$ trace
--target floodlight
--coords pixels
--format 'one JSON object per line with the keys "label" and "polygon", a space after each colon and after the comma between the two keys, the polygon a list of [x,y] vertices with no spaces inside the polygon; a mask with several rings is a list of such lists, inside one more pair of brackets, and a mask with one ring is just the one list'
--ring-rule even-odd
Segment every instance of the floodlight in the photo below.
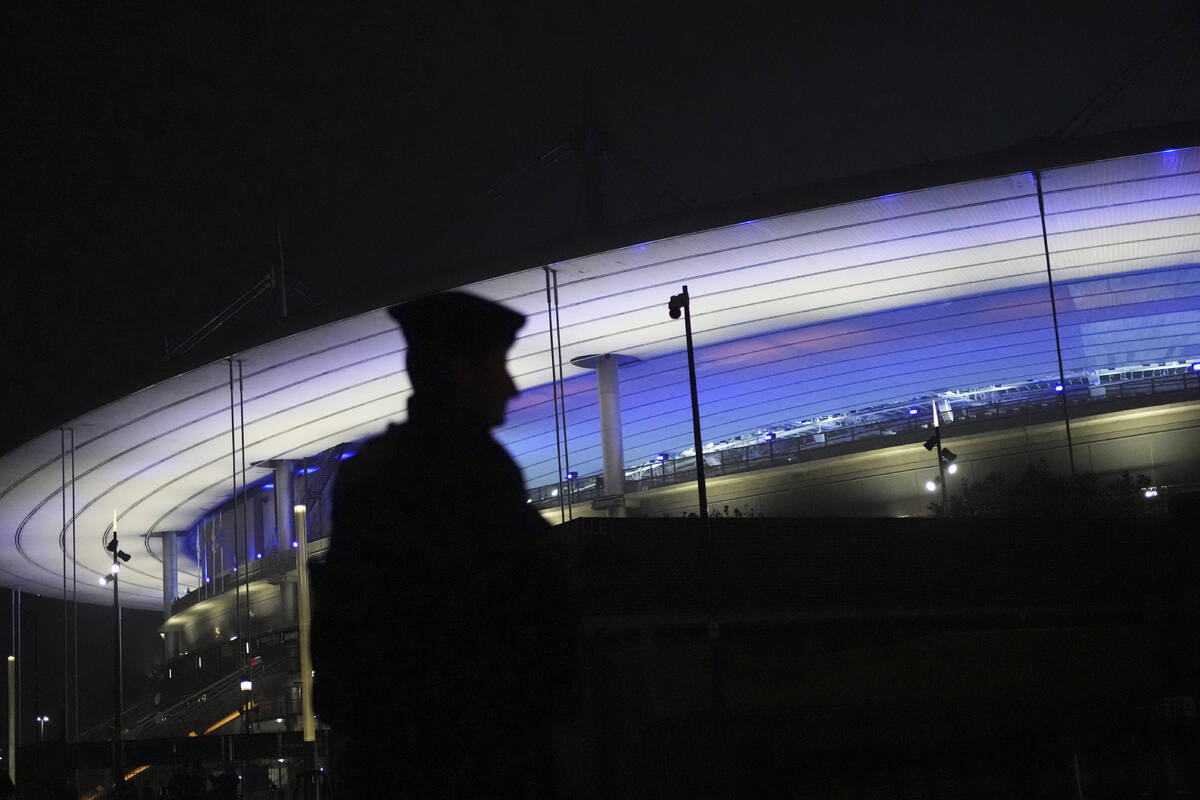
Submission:
{"label": "floodlight", "polygon": [[107,586],[111,580],[111,576],[103,576],[98,579],[98,583],[102,586]]}
{"label": "floodlight", "polygon": [[768,432],[763,436],[763,440],[767,442],[773,441],[776,437],[773,432]]}
{"label": "floodlight", "polygon": [[1192,363],[1192,371],[1196,372],[1200,372],[1200,361]]}
{"label": "floodlight", "polygon": [[663,462],[668,458],[668,454],[664,453],[658,453],[655,457],[655,461],[659,462]]}
{"label": "floodlight", "polygon": [[241,691],[252,691],[252,681],[248,679],[244,679],[240,681],[240,687]]}
{"label": "floodlight", "polygon": [[951,463],[946,468],[947,474],[955,474],[958,468],[957,464]]}
{"label": "floodlight", "polygon": [[908,411],[909,416],[914,416],[919,414],[919,409],[914,407],[910,407]]}
{"label": "floodlight", "polygon": [[932,451],[938,446],[939,442],[939,437],[936,433],[928,439],[924,444],[925,449],[928,451]]}
{"label": "floodlight", "polygon": [[118,550],[116,554],[119,559],[123,562],[127,562],[130,560],[131,556],[124,551]]}
{"label": "floodlight", "polygon": [[925,483],[925,487],[929,492],[933,492],[937,490],[937,482],[934,480],[930,480]]}
{"label": "floodlight", "polygon": [[1054,388],[1055,393],[1056,392],[1062,392],[1063,388],[1062,384],[1057,384]]}
{"label": "floodlight", "polygon": [[686,292],[674,295],[670,298],[669,305],[669,316],[673,319],[680,319],[682,309],[688,306],[688,296]]}
{"label": "floodlight", "polygon": [[956,460],[957,456],[953,451],[948,448],[943,448],[941,452],[941,458],[944,463],[949,464],[953,463]]}
{"label": "floodlight", "polygon": [[1158,496],[1157,488],[1153,487],[1149,487],[1144,491],[1144,495],[1146,499],[1150,499]]}
{"label": "floodlight", "polygon": [[120,572],[120,564],[115,562],[111,565],[110,570],[111,574],[115,575]]}
{"label": "floodlight", "polygon": [[578,473],[574,471],[568,471],[565,475],[565,479],[569,481],[578,478]]}

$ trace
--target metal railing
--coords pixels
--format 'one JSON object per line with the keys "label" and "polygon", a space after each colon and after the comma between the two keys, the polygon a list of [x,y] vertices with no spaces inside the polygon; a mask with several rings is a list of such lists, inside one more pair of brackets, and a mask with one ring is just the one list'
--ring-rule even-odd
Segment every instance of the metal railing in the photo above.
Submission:
{"label": "metal railing", "polygon": [[[1071,419],[1133,408],[1200,399],[1200,373],[1180,371],[1175,373],[1092,385],[1082,378],[1068,384],[1060,395],[1055,382],[1032,384],[1027,390],[997,397],[991,401],[956,399],[952,404],[952,418],[943,418],[942,425],[960,436],[996,428],[1018,427],[1061,420],[1064,394]],[[726,446],[703,453],[706,475],[710,478],[823,458],[830,455],[829,448],[842,452],[871,448],[873,443],[890,446],[923,441],[932,427],[930,412],[917,415],[889,417],[855,425],[830,426],[820,430],[775,433],[771,436],[751,435],[756,440],[741,444],[721,443]],[[696,480],[695,457],[690,455],[668,457],[626,469],[625,490],[626,495]],[[605,495],[601,481],[596,475],[577,477],[562,484],[572,503],[588,503]],[[550,484],[527,491],[527,500],[541,510],[559,505],[558,484]]]}

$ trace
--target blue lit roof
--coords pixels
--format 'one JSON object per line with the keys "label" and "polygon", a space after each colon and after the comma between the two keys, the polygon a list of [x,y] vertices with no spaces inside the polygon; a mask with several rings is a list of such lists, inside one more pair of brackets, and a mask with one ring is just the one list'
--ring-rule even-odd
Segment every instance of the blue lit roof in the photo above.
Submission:
{"label": "blue lit roof", "polygon": [[[686,282],[691,294],[705,440],[713,441],[747,434],[765,426],[893,401],[903,408],[930,392],[1058,377],[1041,223],[1032,173],[1025,172],[771,216],[557,262],[571,470],[585,476],[599,471],[600,455],[594,373],[568,365],[573,356],[616,351],[641,359],[620,372],[626,458],[631,464],[692,446],[682,323],[666,316],[666,300]],[[1043,173],[1049,246],[1067,377],[1098,368],[1200,360],[1200,149],[1191,148],[1047,170]],[[108,569],[100,539],[116,508],[122,536],[146,535],[144,550],[122,571],[123,594],[134,606],[161,606],[157,532],[184,529],[231,494],[228,367],[222,361],[184,373],[75,419],[80,574],[93,576]],[[400,334],[382,308],[244,351],[246,463],[311,456],[337,444],[362,439],[401,419],[409,389]],[[59,432],[52,430],[0,458],[0,529],[12,533],[14,546],[0,547],[0,582],[53,596],[61,593],[61,469]],[[513,451],[531,486],[553,482],[556,472],[544,273],[539,263],[465,288],[530,315],[510,355],[510,370],[522,391],[498,436]],[[80,597],[100,603],[104,591],[81,579]],[[251,466],[246,482],[264,480],[270,470]]]}

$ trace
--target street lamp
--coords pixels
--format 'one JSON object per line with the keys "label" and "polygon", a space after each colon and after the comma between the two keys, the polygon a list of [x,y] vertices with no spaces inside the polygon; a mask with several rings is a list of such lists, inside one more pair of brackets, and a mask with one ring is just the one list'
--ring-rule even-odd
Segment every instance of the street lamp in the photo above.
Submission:
{"label": "street lamp", "polygon": [[119,606],[119,575],[122,563],[127,563],[131,556],[119,548],[116,511],[113,513],[112,538],[105,547],[112,555],[112,563],[109,575],[102,577],[101,582],[113,586],[113,622],[114,644],[113,689],[113,752],[112,757],[114,786],[119,787],[123,783],[121,746],[122,726],[122,663],[121,621]]}
{"label": "street lamp", "polygon": [[38,739],[39,743],[44,742],[44,728],[46,723],[50,722],[50,718],[45,715],[37,715],[35,719],[39,726],[39,734]]}
{"label": "street lamp", "polygon": [[683,284],[682,292],[671,297],[669,303],[669,317],[678,320],[682,313],[685,324],[685,335],[689,374],[693,424],[696,469],[700,518],[704,520],[708,519],[706,487],[699,412],[692,329],[690,318],[690,299],[687,286]]}
{"label": "street lamp", "polygon": [[939,474],[937,478],[926,482],[925,487],[928,491],[935,492],[940,486],[942,502],[942,514],[948,513],[947,486],[946,475],[957,473],[956,454],[948,448],[942,446],[940,422],[935,397],[933,404],[933,414],[934,434],[923,444],[927,451],[937,450]]}

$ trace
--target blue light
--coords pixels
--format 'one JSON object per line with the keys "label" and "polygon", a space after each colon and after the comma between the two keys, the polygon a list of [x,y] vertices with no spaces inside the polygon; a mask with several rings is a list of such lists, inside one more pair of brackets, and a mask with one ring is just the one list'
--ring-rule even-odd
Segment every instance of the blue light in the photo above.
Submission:
{"label": "blue light", "polygon": [[257,559],[262,559],[263,556],[262,553],[257,553],[256,556]]}
{"label": "blue light", "polygon": [[299,542],[294,540],[291,544],[292,548],[298,548],[299,546]]}
{"label": "blue light", "polygon": [[1200,372],[1200,362],[1196,362],[1192,364],[1192,371],[1196,372]]}
{"label": "blue light", "polygon": [[914,407],[910,407],[908,411],[909,416],[913,416],[919,414],[919,409]]}
{"label": "blue light", "polygon": [[1060,383],[1054,387],[1054,391],[1057,392],[1061,392],[1063,391],[1063,387]]}
{"label": "blue light", "polygon": [[266,489],[271,489],[275,488],[275,484],[273,483],[265,483],[267,484],[263,484],[261,488],[265,490]]}
{"label": "blue light", "polygon": [[344,452],[339,458],[339,460],[345,460],[353,457],[357,454],[354,452]]}
{"label": "blue light", "polygon": [[768,433],[763,436],[763,440],[767,442],[773,441],[776,438],[774,433]]}
{"label": "blue light", "polygon": [[578,473],[574,471],[568,471],[565,475],[565,479],[569,481],[569,480],[573,480],[578,477]]}
{"label": "blue light", "polygon": [[667,453],[660,453],[655,456],[655,460],[659,462],[664,462],[667,458]]}
{"label": "blue light", "polygon": [[300,469],[296,474],[299,475],[306,475],[314,473],[320,470],[320,467],[316,466]]}

